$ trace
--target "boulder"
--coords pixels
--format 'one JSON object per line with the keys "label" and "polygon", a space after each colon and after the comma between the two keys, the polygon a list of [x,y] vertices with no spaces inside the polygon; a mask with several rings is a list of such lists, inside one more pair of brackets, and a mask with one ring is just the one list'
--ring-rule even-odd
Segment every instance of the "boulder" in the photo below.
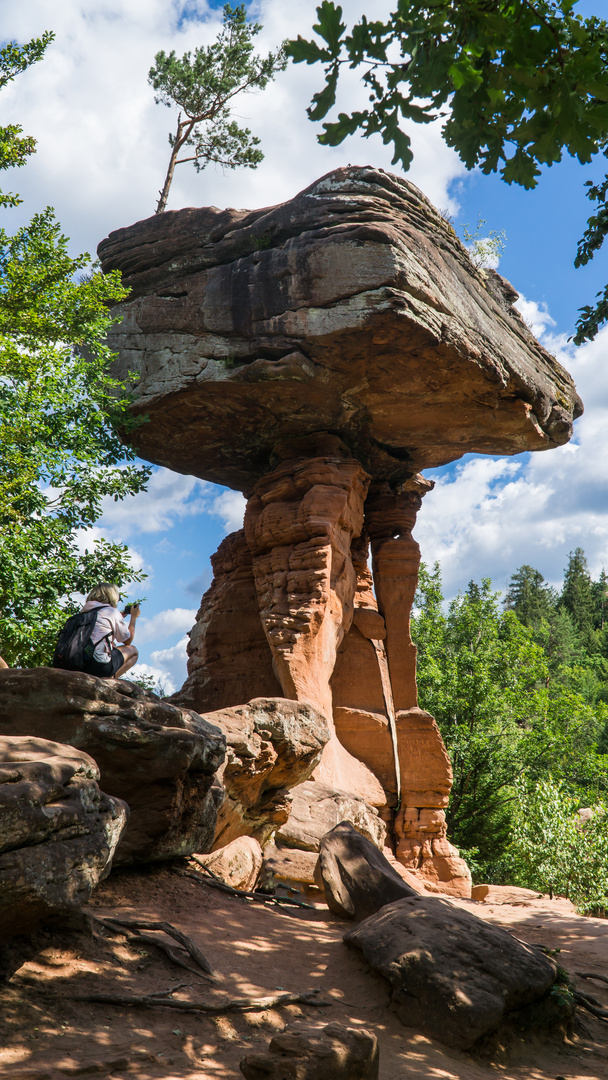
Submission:
{"label": "boulder", "polygon": [[15,935],[30,932],[41,922],[51,917],[72,915],[88,902],[95,887],[109,872],[113,855],[128,820],[128,806],[98,789],[99,769],[91,757],[69,746],[29,736],[0,736],[0,943]]}
{"label": "boulder", "polygon": [[124,680],[101,679],[82,673],[46,668],[0,670],[0,735],[30,734],[42,738],[54,737],[89,754],[99,765],[102,790],[127,802],[131,810],[129,823],[114,860],[115,864],[158,861],[209,850],[214,837],[218,804],[223,794],[214,777],[225,756],[225,739],[220,731],[197,714],[169,703]]}
{"label": "boulder", "polygon": [[489,884],[481,884],[472,886],[472,899],[490,904],[505,904],[524,905],[543,898],[543,894],[534,890],[512,886],[501,886]]}
{"label": "boulder", "polygon": [[282,1032],[274,1036],[270,1042],[268,1052],[250,1055],[242,1060],[239,1067],[246,1080],[379,1080],[379,1053],[376,1036],[363,1028],[349,1028],[337,1023],[331,1023],[322,1028],[300,1023],[292,1023]]}
{"label": "boulder", "polygon": [[345,821],[349,822],[364,836],[381,849],[384,845],[386,834],[386,826],[375,808],[368,805],[362,798],[350,793],[336,790],[328,785],[313,781],[306,781],[298,786],[292,793],[293,800],[289,819],[277,829],[276,839],[282,846],[317,852],[319,851],[322,838],[339,823]]}
{"label": "boulder", "polygon": [[220,773],[226,792],[226,798],[218,816],[214,848],[222,847],[238,836],[254,836],[263,846],[277,828],[286,822],[291,810],[290,789],[305,780],[313,771],[329,738],[329,728],[325,717],[308,704],[280,698],[260,698],[243,705],[208,713],[207,718],[223,732],[227,745],[226,763]]}
{"label": "boulder", "polygon": [[315,879],[315,872],[318,860],[318,856],[316,852],[307,851],[279,846],[269,843],[264,850],[263,878],[265,886],[273,889],[280,885],[294,888],[307,894],[313,891],[319,897],[319,888]]}
{"label": "boulder", "polygon": [[214,876],[233,888],[248,891],[254,888],[262,868],[263,860],[262,850],[257,840],[248,836],[240,836],[221,848],[215,850],[209,854],[196,856],[196,862],[206,867]]}
{"label": "boulder", "polygon": [[359,921],[375,913],[387,904],[402,898],[416,896],[420,891],[409,886],[373,843],[360,833],[348,822],[342,822],[321,839],[316,877],[317,884],[323,888],[328,907],[334,914]]}
{"label": "boulder", "polygon": [[508,1013],[531,1005],[544,996],[557,978],[556,964],[539,950],[520,942],[503,929],[486,923],[444,899],[418,896],[399,900],[386,906],[343,936],[346,943],[360,950],[372,968],[388,980],[392,989],[392,1004],[404,1024],[453,1047],[468,1049],[481,1037],[495,1030]]}
{"label": "boulder", "polygon": [[112,233],[98,248],[103,270],[120,269],[130,297],[114,311],[122,317],[110,330],[109,345],[119,356],[113,373],[123,380],[136,371],[133,411],[151,419],[131,434],[141,455],[152,462],[247,491],[267,472],[277,442],[330,431],[356,450],[356,456],[369,475],[397,486],[421,470],[459,458],[466,452],[510,454],[560,445],[570,438],[572,421],[582,408],[569,375],[533,337],[513,303],[517,292],[495,272],[478,270],[452,228],[412,182],[371,167],[348,167],[327,174],[288,202],[258,210],[185,209],[157,215]]}

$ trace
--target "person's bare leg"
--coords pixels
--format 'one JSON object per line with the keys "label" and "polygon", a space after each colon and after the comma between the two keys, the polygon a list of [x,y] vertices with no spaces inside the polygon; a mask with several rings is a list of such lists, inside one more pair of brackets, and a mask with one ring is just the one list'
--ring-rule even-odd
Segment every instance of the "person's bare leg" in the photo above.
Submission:
{"label": "person's bare leg", "polygon": [[132,645],[122,645],[117,647],[122,654],[125,661],[121,667],[117,671],[114,676],[115,678],[119,678],[134,666],[138,658],[138,649]]}
{"label": "person's bare leg", "polygon": [[3,658],[0,656],[0,669],[8,669],[9,665],[5,662]]}

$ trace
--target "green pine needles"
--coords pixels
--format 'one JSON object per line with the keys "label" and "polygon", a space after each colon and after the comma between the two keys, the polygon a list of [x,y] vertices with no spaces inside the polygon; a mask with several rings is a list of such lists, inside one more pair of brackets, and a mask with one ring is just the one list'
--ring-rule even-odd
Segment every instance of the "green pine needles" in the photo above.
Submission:
{"label": "green pine needles", "polygon": [[244,3],[233,8],[227,3],[223,9],[223,26],[215,42],[206,47],[200,47],[178,58],[173,50],[169,54],[159,51],[149,72],[149,81],[155,91],[155,102],[179,110],[175,132],[169,135],[171,154],[156,213],[165,211],[176,165],[190,161],[199,172],[213,162],[231,170],[241,166],[255,168],[263,159],[258,138],[231,118],[234,101],[240,95],[264,89],[277,73],[286,67],[287,61],[282,47],[264,56],[254,53],[254,39],[263,27],[257,23],[248,23]]}

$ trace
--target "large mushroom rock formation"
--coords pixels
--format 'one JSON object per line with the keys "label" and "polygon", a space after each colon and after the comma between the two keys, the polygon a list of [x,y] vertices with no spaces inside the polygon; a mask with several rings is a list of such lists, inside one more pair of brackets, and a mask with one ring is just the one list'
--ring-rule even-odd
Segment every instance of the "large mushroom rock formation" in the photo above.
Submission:
{"label": "large mushroom rock formation", "polygon": [[[244,529],[223,543],[215,559],[216,580],[203,599],[191,641],[188,682],[175,700],[202,710],[241,705],[255,695],[277,694],[311,704],[336,722],[314,779],[360,796],[382,812],[399,860],[422,876],[429,887],[469,893],[469,872],[445,838],[444,810],[452,781],[449,763],[433,720],[418,708],[409,616],[421,554],[411,532],[422,497],[432,486],[417,473],[472,452],[504,454],[555,447],[567,441],[581,406],[570,376],[532,336],[513,304],[517,294],[497,273],[477,270],[451,227],[411,183],[378,170],[348,167],[329,174],[287,203],[257,211],[190,209],[159,215],[113,233],[98,248],[104,270],[120,269],[131,296],[118,309],[109,344],[118,354],[113,374],[126,380],[135,372],[133,413],[150,419],[129,436],[150,461],[242,490],[248,498]],[[371,540],[372,574],[366,566]]]}
{"label": "large mushroom rock formation", "polygon": [[0,670],[0,736],[32,735],[42,739],[54,738],[86,752],[99,766],[102,790],[127,802],[130,809],[129,822],[114,859],[115,864],[157,861],[210,850],[215,834],[218,805],[224,792],[215,775],[225,756],[225,738],[220,730],[195,713],[177,707],[121,680],[100,679],[81,673],[45,668]]}
{"label": "large mushroom rock formation", "polygon": [[115,375],[138,374],[135,411],[151,417],[134,437],[141,455],[157,463],[245,491],[268,472],[278,442],[325,430],[339,435],[371,476],[398,484],[422,469],[443,464],[470,452],[509,454],[566,443],[581,406],[569,375],[533,337],[512,305],[517,293],[494,272],[477,270],[451,227],[413,184],[377,169],[349,167],[330,173],[285,204],[256,211],[189,209],[161,214],[114,232],[98,248],[103,270],[120,269],[131,297],[115,311],[124,317],[111,333],[110,344],[119,354]]}
{"label": "large mushroom rock formation", "polygon": [[98,786],[99,770],[91,757],[72,747],[43,739],[24,736],[0,736],[0,943],[17,934],[32,932],[40,922],[49,918],[74,914],[88,901],[95,887],[109,872],[113,855],[128,820],[128,808],[124,802],[106,795]]}

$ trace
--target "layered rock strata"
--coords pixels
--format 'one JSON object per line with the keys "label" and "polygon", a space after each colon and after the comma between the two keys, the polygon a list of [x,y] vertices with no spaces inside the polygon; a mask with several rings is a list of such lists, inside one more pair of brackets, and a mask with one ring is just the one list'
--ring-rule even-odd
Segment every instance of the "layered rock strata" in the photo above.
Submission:
{"label": "layered rock strata", "polygon": [[109,343],[120,356],[114,371],[121,379],[136,371],[135,410],[151,418],[134,436],[140,453],[152,462],[249,492],[274,461],[275,444],[325,430],[340,436],[369,475],[397,486],[421,470],[443,464],[468,452],[511,454],[559,445],[570,438],[572,419],[582,409],[570,376],[534,338],[513,305],[517,293],[496,272],[477,270],[450,225],[411,182],[372,168],[345,168],[330,173],[285,204],[254,211],[205,208],[163,213],[112,233],[98,248],[103,270],[120,269],[131,295],[115,312],[123,318],[113,329]]}
{"label": "layered rock strata", "polygon": [[[470,894],[469,872],[447,840],[444,813],[452,781],[449,762],[433,719],[418,708],[415,672],[416,654],[408,626],[421,554],[411,532],[422,497],[432,486],[418,471],[457,459],[467,452],[511,454],[564,444],[582,407],[569,374],[533,338],[513,304],[518,294],[497,273],[477,270],[451,227],[411,183],[378,170],[348,167],[327,175],[286,204],[258,211],[191,209],[160,215],[114,233],[98,248],[104,270],[119,269],[130,292],[110,337],[120,379],[135,371],[133,412],[151,418],[132,435],[141,454],[153,462],[236,488],[248,496],[244,530],[223,541],[214,562],[216,578],[204,598],[191,639],[188,681],[175,700],[200,711],[244,704],[256,694],[307,701],[326,716],[330,735],[314,779],[362,799],[382,814],[396,858],[431,888]],[[232,818],[249,819],[244,803]]]}
{"label": "layered rock strata", "polygon": [[40,668],[0,670],[0,735],[30,734],[43,739],[51,736],[90,755],[99,766],[102,790],[127,802],[131,811],[128,825],[115,857],[115,863],[158,861],[210,850],[215,834],[217,807],[224,795],[215,775],[225,756],[224,734],[195,713],[176,707],[123,680],[99,679],[82,673]]}
{"label": "layered rock strata", "polygon": [[323,749],[330,737],[330,729],[325,717],[309,705],[279,698],[253,700],[245,705],[225,709],[208,714],[208,718],[224,735],[227,745],[226,761],[218,774],[225,788],[226,796],[219,813],[213,846],[218,849],[240,836],[252,836],[264,845],[275,831],[285,824],[290,814],[292,801],[290,790],[308,778],[320,760]]}
{"label": "layered rock strata", "polygon": [[92,758],[72,747],[30,736],[0,736],[0,944],[16,934],[28,933],[49,918],[74,914],[88,901],[95,887],[109,872],[113,856],[128,819],[128,808],[125,803],[104,793],[99,787],[99,770]]}

